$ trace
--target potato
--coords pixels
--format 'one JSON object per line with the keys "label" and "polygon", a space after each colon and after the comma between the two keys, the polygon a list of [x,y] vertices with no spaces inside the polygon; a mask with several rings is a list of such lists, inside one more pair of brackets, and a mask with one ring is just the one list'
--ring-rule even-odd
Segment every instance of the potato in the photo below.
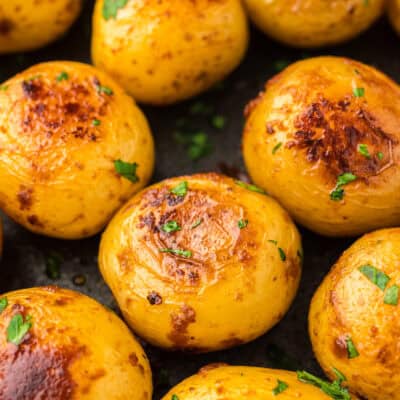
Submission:
{"label": "potato", "polygon": [[239,63],[243,57],[248,44],[248,31],[247,20],[240,0],[177,0],[161,1],[157,0],[121,1],[118,6],[111,0],[97,0],[93,20],[92,57],[95,65],[108,72],[138,101],[159,105],[165,105],[189,98],[202,92],[227,76]]}
{"label": "potato", "polygon": [[11,217],[31,231],[60,238],[73,239],[94,235],[106,224],[116,210],[134,193],[144,186],[151,176],[154,162],[153,140],[145,118],[129,96],[108,76],[88,65],[70,62],[50,62],[37,65],[15,76],[0,86],[0,207]]}
{"label": "potato", "polygon": [[264,194],[252,191],[259,189],[217,174],[200,174],[166,180],[148,188],[133,197],[116,215],[102,237],[99,258],[100,270],[117,300],[126,320],[137,333],[151,343],[164,348],[204,352],[227,348],[252,340],[266,332],[282,318],[292,301],[298,286],[301,270],[301,244],[298,232],[287,213],[273,200]]}
{"label": "potato", "polygon": [[55,40],[67,31],[80,13],[82,2],[81,0],[7,0],[0,3],[0,54],[5,53],[33,50],[46,45]]}
{"label": "potato", "polygon": [[331,368],[335,367],[345,374],[350,388],[364,398],[371,400],[393,400],[400,399],[400,363],[399,346],[400,312],[397,304],[399,292],[400,276],[400,228],[395,228],[377,231],[366,235],[354,244],[343,254],[314,295],[309,314],[309,327],[311,339],[316,357],[328,375],[332,376]]}
{"label": "potato", "polygon": [[349,59],[332,57],[310,58],[294,64],[268,82],[264,92],[247,107],[247,120],[243,140],[244,157],[249,172],[255,183],[265,189],[281,203],[299,223],[318,233],[331,236],[342,236],[357,235],[381,227],[393,226],[400,223],[400,203],[398,194],[400,190],[399,146],[400,134],[400,89],[392,80],[373,68]]}
{"label": "potato", "polygon": [[353,38],[368,28],[384,11],[385,0],[338,0],[332,1],[324,0],[244,0],[251,18],[260,29],[273,38],[290,46],[312,48],[336,44],[346,41]]}
{"label": "potato", "polygon": [[[332,400],[333,397],[329,396],[318,388],[300,381],[294,372],[253,367],[232,366],[218,365],[211,365],[203,368],[196,374],[183,381],[172,389],[169,393],[164,396],[162,400],[241,400],[245,398],[257,400],[270,400],[278,398],[280,400],[291,400],[300,398],[306,400]],[[335,397],[333,398],[345,400],[347,397]],[[344,388],[344,393],[348,392]],[[351,399],[349,395],[347,399]]]}
{"label": "potato", "polygon": [[387,0],[388,13],[389,19],[394,29],[400,34],[400,0]]}
{"label": "potato", "polygon": [[2,312],[0,316],[0,391],[2,400],[27,399],[46,399],[59,400],[63,399],[96,400],[150,400],[152,393],[151,372],[148,360],[141,347],[123,323],[114,313],[92,299],[76,292],[55,287],[40,287],[7,293],[0,298],[0,308]]}

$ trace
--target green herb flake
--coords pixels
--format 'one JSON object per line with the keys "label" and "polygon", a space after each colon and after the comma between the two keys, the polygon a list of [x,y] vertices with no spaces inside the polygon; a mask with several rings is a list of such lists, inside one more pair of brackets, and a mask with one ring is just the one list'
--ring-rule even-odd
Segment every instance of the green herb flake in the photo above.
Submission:
{"label": "green herb flake", "polygon": [[349,336],[346,340],[346,346],[349,360],[350,359],[357,358],[359,355],[359,353],[356,348],[351,338]]}
{"label": "green herb flake", "polygon": [[56,81],[59,82],[63,81],[64,80],[68,80],[69,78],[69,76],[67,72],[63,71],[56,77]]}
{"label": "green herb flake", "polygon": [[166,248],[165,248],[158,250],[162,253],[169,253],[186,258],[191,258],[192,256],[192,252],[188,250],[176,249]]}
{"label": "green herb flake", "polygon": [[183,181],[170,190],[170,192],[178,196],[183,197],[187,194],[188,188],[188,183],[187,181]]}
{"label": "green herb flake", "polygon": [[276,245],[279,243],[275,240],[271,240],[273,239],[267,241],[271,243],[275,245]]}
{"label": "green herb flake", "polygon": [[335,189],[330,193],[330,196],[331,200],[336,201],[342,200],[344,196],[344,191],[343,186],[356,180],[357,178],[355,175],[349,172],[347,172],[340,175],[339,175]]}
{"label": "green herb flake", "polygon": [[298,256],[301,262],[305,261],[304,260],[304,256],[302,248],[301,250],[300,248],[297,252],[297,256]]}
{"label": "green herb flake", "polygon": [[8,301],[7,297],[4,297],[0,299],[0,314],[6,309],[8,305]]}
{"label": "green herb flake", "polygon": [[97,92],[100,94],[104,93],[105,94],[109,96],[113,95],[113,93],[114,93],[112,89],[106,86],[103,86],[99,84],[95,87],[97,87]]}
{"label": "green herb flake", "polygon": [[106,20],[113,18],[115,19],[117,16],[118,10],[122,8],[127,4],[128,0],[104,0],[102,12],[103,18]]}
{"label": "green herb flake", "polygon": [[363,4],[365,5],[363,6],[369,6],[369,0],[364,0]]}
{"label": "green herb flake", "polygon": [[346,379],[340,371],[333,369],[337,377],[336,381],[330,382],[326,381],[315,376],[305,371],[297,371],[297,376],[299,381],[308,384],[312,385],[318,388],[333,399],[338,400],[352,400],[348,389],[342,386],[342,384]]}
{"label": "green herb flake", "polygon": [[138,167],[138,163],[131,163],[125,162],[119,159],[114,161],[114,166],[117,173],[123,177],[134,183],[138,182],[139,178],[136,173]]}
{"label": "green herb flake", "polygon": [[211,121],[213,127],[217,129],[221,130],[225,127],[226,123],[226,119],[224,116],[220,115],[214,115]]}
{"label": "green herb flake", "polygon": [[272,391],[273,395],[276,396],[280,394],[285,391],[289,387],[287,383],[278,379],[277,381],[277,385]]}
{"label": "green herb flake", "polygon": [[7,341],[14,344],[18,346],[23,340],[25,336],[29,330],[32,326],[31,317],[27,316],[24,321],[24,317],[20,314],[15,314],[12,318],[7,328]]}
{"label": "green herb flake", "polygon": [[208,134],[203,132],[199,132],[190,136],[190,143],[187,149],[187,153],[189,157],[192,161],[196,161],[210,154],[213,148],[209,138]]}
{"label": "green herb flake", "polygon": [[280,72],[284,70],[289,64],[290,63],[286,60],[278,60],[274,62],[274,68],[276,72]]}
{"label": "green herb flake", "polygon": [[377,158],[380,160],[382,160],[384,158],[384,154],[382,152],[378,152],[377,154]]}
{"label": "green herb flake", "polygon": [[171,398],[171,400],[179,400],[179,397],[175,394],[173,394]]}
{"label": "green herb flake", "polygon": [[5,85],[0,85],[0,91],[7,91],[9,87],[9,85],[7,85],[3,84]]}
{"label": "green herb flake", "polygon": [[243,228],[247,227],[248,223],[248,220],[247,220],[242,219],[238,221],[238,225],[239,229],[245,229]]}
{"label": "green herb flake", "polygon": [[248,184],[242,181],[238,180],[236,180],[235,183],[239,186],[245,189],[258,193],[263,194],[267,194],[266,191],[265,191],[257,186],[252,184]]}
{"label": "green herb flake", "polygon": [[364,97],[365,93],[365,89],[360,87],[361,88],[353,88],[353,95],[356,97]]}
{"label": "green herb flake", "polygon": [[167,222],[163,225],[162,226],[162,230],[167,233],[171,233],[182,230],[181,229],[181,228],[177,221],[173,220]]}
{"label": "green herb flake", "polygon": [[368,159],[372,158],[371,157],[370,152],[369,154],[368,146],[365,144],[359,144],[357,148],[358,152],[362,155]]}
{"label": "green herb flake", "polygon": [[190,107],[189,112],[192,115],[209,115],[213,113],[213,111],[214,111],[212,106],[207,104],[206,103],[201,101],[197,101]]}
{"label": "green herb flake", "polygon": [[60,267],[63,261],[63,257],[59,253],[53,252],[52,252],[45,258],[46,274],[49,279],[55,280],[60,278],[61,274],[60,269]]}
{"label": "green herb flake", "polygon": [[278,249],[280,257],[282,261],[286,261],[286,257],[287,258],[285,253],[283,249],[279,247]]}
{"label": "green herb flake", "polygon": [[398,285],[392,285],[386,292],[384,298],[384,303],[388,305],[392,305],[396,306],[398,305],[399,293],[399,289],[400,289]]}
{"label": "green herb flake", "polygon": [[374,284],[378,287],[383,291],[384,291],[390,279],[388,275],[374,267],[370,265],[364,265],[359,268],[359,271],[365,276]]}
{"label": "green herb flake", "polygon": [[95,126],[99,126],[101,123],[101,121],[97,119],[93,119],[92,121],[92,125]]}
{"label": "green herb flake", "polygon": [[273,148],[272,151],[273,156],[278,150],[279,150],[282,145],[282,142],[277,143]]}
{"label": "green herb flake", "polygon": [[196,221],[191,227],[191,229],[194,229],[200,225],[203,221],[203,219],[200,219]]}

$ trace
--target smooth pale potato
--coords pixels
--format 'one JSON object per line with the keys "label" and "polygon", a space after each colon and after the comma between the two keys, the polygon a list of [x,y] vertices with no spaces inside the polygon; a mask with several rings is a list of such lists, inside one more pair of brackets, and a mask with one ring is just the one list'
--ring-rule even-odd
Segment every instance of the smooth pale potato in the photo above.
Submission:
{"label": "smooth pale potato", "polygon": [[[398,291],[392,287],[400,284],[400,228],[392,228],[378,231],[365,235],[349,248],[340,258],[314,295],[309,314],[309,330],[315,354],[326,373],[332,377],[332,367],[338,368],[347,378],[350,389],[369,400],[400,400],[400,356],[399,351],[400,341],[398,333],[400,329],[400,315],[399,306],[386,303],[391,294]],[[369,265],[377,269],[377,274],[381,289],[359,270],[365,265]],[[349,358],[349,354],[353,354],[351,342],[359,355],[354,358]],[[382,273],[386,274],[388,278],[384,278]]]}
{"label": "smooth pale potato", "polygon": [[246,16],[240,0],[171,0],[167,1],[151,0],[129,0],[111,15],[106,12],[110,0],[97,0],[93,20],[92,57],[95,65],[109,73],[138,101],[159,105],[169,104],[189,98],[202,92],[227,76],[239,63],[243,57],[248,45],[248,28]]}
{"label": "smooth pale potato", "polygon": [[265,0],[244,0],[251,18],[260,29],[273,38],[290,46],[310,48],[332,45],[346,41],[356,36],[368,28],[384,11],[385,0]]}
{"label": "smooth pale potato", "polygon": [[[151,176],[154,162],[153,140],[145,118],[132,99],[110,78],[102,72],[88,65],[70,62],[51,62],[37,65],[17,75],[4,83],[0,88],[0,207],[12,218],[32,231],[59,238],[74,239],[89,236],[98,232],[124,202],[147,183]],[[125,162],[138,164],[137,171],[139,181],[134,183],[117,173],[113,162],[120,159]]]}
{"label": "smooth pale potato", "polygon": [[[92,299],[76,292],[55,287],[41,287],[20,290],[3,295],[1,299],[7,298],[8,305],[0,316],[0,395],[3,400],[23,399],[82,400],[150,400],[152,393],[151,371],[148,360],[141,347],[124,324],[114,313]],[[16,336],[7,332],[19,314],[24,322],[30,319],[31,327],[15,341]]]}
{"label": "smooth pale potato", "polygon": [[[169,179],[147,188],[132,198],[114,218],[103,235],[100,248],[99,259],[101,273],[114,294],[127,321],[136,332],[152,344],[166,348],[203,352],[221,349],[247,342],[263,334],[281,319],[290,305],[297,290],[301,271],[301,243],[299,233],[286,212],[273,200],[264,194],[256,193],[240,186],[231,179],[218,174],[202,174]],[[175,195],[170,190],[187,181],[188,188],[185,196]],[[177,231],[168,233],[164,231],[166,223],[175,224]],[[165,249],[185,252],[180,254],[167,253]]]}
{"label": "smooth pale potato", "polygon": [[[243,152],[248,171],[255,183],[265,189],[283,205],[299,223],[318,233],[330,236],[344,236],[361,234],[374,229],[400,224],[400,170],[399,166],[400,116],[400,88],[385,75],[373,68],[349,59],[332,57],[320,57],[305,60],[294,64],[268,82],[264,92],[247,107],[247,120],[243,140]],[[340,175],[352,173],[357,179],[336,189]]]}
{"label": "smooth pale potato", "polygon": [[79,14],[81,9],[82,0],[6,0],[1,2],[0,7],[0,54],[5,53],[33,50],[46,45],[55,40],[68,30]]}
{"label": "smooth pale potato", "polygon": [[[303,399],[306,400],[329,400],[333,399],[318,388],[308,384],[300,382],[297,377],[296,373],[287,371],[253,367],[216,365],[211,365],[203,368],[195,375],[188,378],[174,387],[161,400],[176,400],[173,395],[177,396],[178,400],[241,400],[245,398],[257,400],[270,400],[274,399],[285,400]],[[272,391],[278,386],[278,380],[286,383],[288,388],[275,396]]]}
{"label": "smooth pale potato", "polygon": [[396,31],[400,34],[400,0],[387,0],[388,13],[389,19],[392,25]]}

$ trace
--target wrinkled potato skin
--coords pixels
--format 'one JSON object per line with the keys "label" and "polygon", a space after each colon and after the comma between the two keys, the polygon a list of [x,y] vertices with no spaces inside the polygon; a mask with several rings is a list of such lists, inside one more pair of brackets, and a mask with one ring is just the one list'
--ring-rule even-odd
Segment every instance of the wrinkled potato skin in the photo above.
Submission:
{"label": "wrinkled potato skin", "polygon": [[[52,287],[42,287],[16,291],[5,294],[9,304],[0,316],[0,371],[2,378],[0,382],[0,392],[2,400],[20,399],[69,400],[150,400],[152,393],[151,371],[148,360],[141,347],[124,324],[114,313],[92,299],[73,291]],[[7,342],[6,330],[12,317],[17,314],[32,317],[32,326],[19,346]]]}
{"label": "wrinkled potato skin", "polygon": [[[278,398],[281,400],[291,400],[300,398],[306,400],[330,400],[332,399],[316,387],[300,382],[297,378],[296,373],[282,370],[276,370],[263,368],[251,367],[216,365],[211,365],[203,368],[195,375],[188,378],[171,389],[169,393],[164,396],[162,400],[171,400],[173,394],[176,394],[180,400],[240,400],[247,396],[254,400],[270,400]],[[288,384],[288,388],[277,396],[273,394],[273,390],[277,385],[278,379]]]}
{"label": "wrinkled potato skin", "polygon": [[388,8],[388,13],[389,19],[394,29],[400,34],[400,0],[388,0],[387,6]]}
{"label": "wrinkled potato skin", "polygon": [[[232,179],[216,174],[202,174],[166,180],[150,187],[133,197],[114,218],[103,235],[100,248],[99,261],[101,271],[105,280],[112,290],[127,321],[138,334],[154,345],[170,349],[182,349],[198,352],[218,350],[250,341],[264,333],[279,321],[287,310],[296,292],[301,272],[301,244],[298,232],[287,213],[270,197],[241,188]],[[183,181],[188,181],[189,189],[183,200],[170,193],[170,189]],[[163,248],[172,248],[192,251],[192,258],[186,258],[159,252]],[[169,220],[176,220],[181,227],[180,231],[167,234],[160,227]],[[248,225],[242,229],[238,228],[239,219],[248,219]],[[286,253],[286,261],[281,261],[278,246]],[[204,220],[198,227],[191,228],[200,218]],[[159,303],[152,305],[150,301],[151,297]],[[277,246],[268,240],[277,240]]]}
{"label": "wrinkled potato skin", "polygon": [[[399,379],[400,363],[399,345],[400,315],[399,306],[384,304],[384,293],[358,270],[361,266],[369,264],[384,272],[391,278],[386,289],[400,282],[400,229],[394,228],[374,232],[366,235],[360,239],[344,253],[324,280],[314,296],[309,313],[309,327],[310,335],[316,357],[326,373],[332,377],[332,367],[339,369],[347,378],[351,390],[370,400],[393,400],[400,399],[400,383]],[[360,354],[358,358],[348,359],[345,339],[349,336]]]}
{"label": "wrinkled potato skin", "polygon": [[[392,81],[375,69],[349,59],[330,57],[322,57],[305,60],[294,64],[268,82],[265,91],[247,107],[247,120],[243,140],[244,159],[248,170],[255,183],[265,189],[281,203],[299,223],[320,234],[331,236],[343,236],[358,235],[377,228],[398,225],[400,221],[400,183],[399,154],[400,88]],[[339,201],[332,201],[329,194],[335,188],[338,176],[345,172],[351,172],[357,176],[357,180],[344,186],[345,196]],[[367,158],[359,152],[358,144],[366,144],[371,157]],[[356,97],[353,93],[353,87],[365,88],[364,97]],[[282,143],[281,147],[272,155],[276,143]],[[383,153],[382,161],[378,156],[379,151]]]}
{"label": "wrinkled potato skin", "polygon": [[363,0],[244,0],[251,18],[260,29],[273,38],[285,44],[296,47],[313,48],[331,45],[346,41],[356,36],[368,28],[384,11],[385,0],[368,0],[367,6]]}
{"label": "wrinkled potato skin", "polygon": [[[116,83],[103,73],[88,65],[69,62],[51,62],[34,66],[4,83],[7,90],[0,91],[0,206],[8,215],[31,231],[60,238],[75,239],[95,234],[106,224],[116,210],[133,194],[147,183],[152,173],[154,158],[153,141],[145,118],[133,101]],[[140,164],[137,171],[140,181],[134,184],[116,173],[113,161],[119,159]],[[113,90],[113,94],[98,93],[98,83]],[[68,80],[57,81],[56,77],[62,72],[68,72]],[[92,125],[95,118],[102,123],[98,126]]]}
{"label": "wrinkled potato skin", "polygon": [[0,3],[0,54],[7,53],[33,50],[46,45],[55,40],[68,30],[80,13],[82,2],[81,0],[7,0]]}
{"label": "wrinkled potato skin", "polygon": [[248,28],[246,16],[240,0],[171,0],[161,2],[157,0],[129,0],[124,8],[119,9],[116,19],[112,18],[107,21],[102,16],[103,0],[97,0],[93,20],[92,57],[95,65],[111,74],[137,101],[158,105],[164,105],[187,99],[204,91],[227,76],[239,63],[243,57],[248,45]]}

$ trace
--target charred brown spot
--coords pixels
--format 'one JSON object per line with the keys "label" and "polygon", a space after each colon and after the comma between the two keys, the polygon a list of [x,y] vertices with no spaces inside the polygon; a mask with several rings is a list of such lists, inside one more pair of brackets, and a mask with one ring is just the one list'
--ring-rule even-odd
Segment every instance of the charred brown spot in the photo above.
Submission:
{"label": "charred brown spot", "polygon": [[27,221],[33,226],[43,227],[43,225],[40,221],[36,215],[30,215],[27,217]]}
{"label": "charred brown spot", "polygon": [[198,373],[201,374],[206,374],[210,371],[215,369],[228,366],[228,364],[224,363],[212,363],[207,365],[206,365],[199,370]]}
{"label": "charred brown spot", "polygon": [[135,353],[131,353],[129,356],[129,361],[131,365],[135,367],[136,366],[137,366],[139,361],[137,355]]}
{"label": "charred brown spot", "polygon": [[151,305],[158,305],[162,304],[162,298],[157,292],[153,291],[147,296],[147,299]]}
{"label": "charred brown spot", "polygon": [[247,119],[251,114],[257,107],[260,102],[262,101],[264,94],[264,92],[259,92],[258,96],[254,99],[249,102],[246,106],[244,110],[244,117]]}
{"label": "charred brown spot", "polygon": [[[30,79],[32,80],[24,81],[22,83],[22,88],[25,96],[33,100],[37,99],[39,97],[41,89],[41,85],[40,82],[36,82],[36,79]],[[36,109],[38,105],[35,104],[33,107],[34,111],[40,115],[41,111]]]}
{"label": "charred brown spot", "polygon": [[243,340],[236,337],[231,337],[233,338],[226,339],[222,341],[221,340],[221,345],[225,348],[229,348],[238,346],[244,343],[244,341]]}
{"label": "charred brown spot", "polygon": [[31,208],[33,201],[32,194],[33,196],[33,189],[25,186],[21,185],[20,190],[17,194],[17,198],[20,205],[20,210],[28,210]]}
{"label": "charred brown spot", "polygon": [[188,326],[196,321],[196,315],[195,310],[191,307],[187,305],[183,305],[178,313],[172,313],[170,317],[171,318],[172,330],[168,336],[169,339],[176,345],[181,348],[186,346],[190,338],[187,334]]}
{"label": "charred brown spot", "polygon": [[7,35],[13,30],[15,25],[13,21],[7,18],[4,18],[0,19],[0,35]]}

